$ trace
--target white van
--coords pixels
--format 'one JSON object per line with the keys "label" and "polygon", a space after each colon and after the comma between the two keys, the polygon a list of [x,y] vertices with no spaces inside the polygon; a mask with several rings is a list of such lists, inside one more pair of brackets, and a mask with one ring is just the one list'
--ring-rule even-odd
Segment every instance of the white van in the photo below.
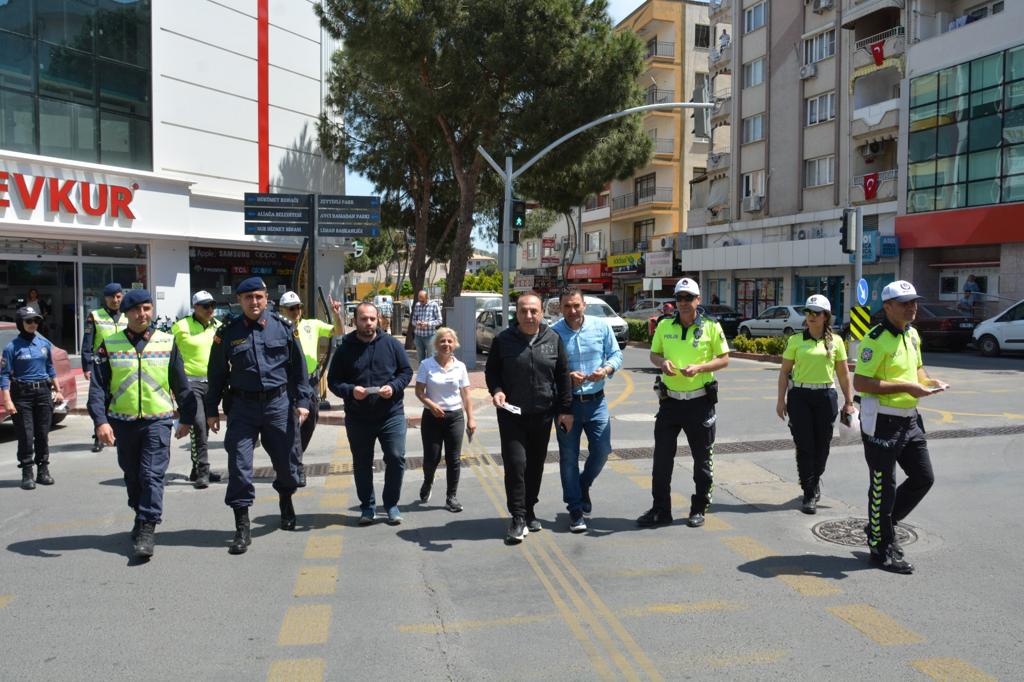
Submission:
{"label": "white van", "polygon": [[[628,340],[628,325],[625,320],[618,316],[610,306],[604,300],[591,296],[584,295],[584,315],[600,319],[611,326],[620,350],[626,347]],[[559,305],[560,298],[554,297],[546,301],[543,311],[546,324],[552,325],[562,317]]]}
{"label": "white van", "polygon": [[475,299],[475,310],[477,314],[485,309],[501,309],[502,294],[491,292],[481,292],[463,291],[459,296],[467,297],[471,297]]}

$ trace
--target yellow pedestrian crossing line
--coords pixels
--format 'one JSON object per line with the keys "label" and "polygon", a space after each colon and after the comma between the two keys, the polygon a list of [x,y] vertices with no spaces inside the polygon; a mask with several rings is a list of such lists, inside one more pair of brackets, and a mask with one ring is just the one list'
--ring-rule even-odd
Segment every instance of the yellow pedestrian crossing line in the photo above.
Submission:
{"label": "yellow pedestrian crossing line", "polygon": [[268,682],[319,682],[324,679],[325,669],[325,661],[321,658],[311,658],[307,659],[292,659],[273,661],[267,678]]}
{"label": "yellow pedestrian crossing line", "polygon": [[460,632],[479,629],[523,625],[546,622],[560,618],[560,614],[542,614],[478,620],[455,621],[443,623],[429,623],[397,625],[396,629],[401,633],[414,634],[434,634]]}
{"label": "yellow pedestrian crossing line", "polygon": [[867,604],[828,607],[828,611],[849,624],[877,643],[886,646],[923,643],[925,639],[920,635],[904,627],[889,616],[881,611]]}
{"label": "yellow pedestrian crossing line", "polygon": [[349,477],[340,475],[330,475],[325,478],[324,487],[330,490],[349,489],[351,486],[351,480]]}
{"label": "yellow pedestrian crossing line", "polygon": [[4,608],[13,601],[15,595],[0,595],[0,608]]}
{"label": "yellow pedestrian crossing line", "polygon": [[728,536],[720,539],[724,544],[745,559],[749,561],[753,561],[773,556],[777,554],[749,536]]}
{"label": "yellow pedestrian crossing line", "polygon": [[347,509],[349,502],[349,493],[326,493],[320,496],[319,505],[320,509],[326,511],[343,511]]}
{"label": "yellow pedestrian crossing line", "polygon": [[914,668],[935,680],[942,682],[995,682],[996,678],[975,668],[963,660],[956,658],[931,658],[914,660],[910,663]]}
{"label": "yellow pedestrian crossing line", "polygon": [[301,569],[296,581],[293,593],[295,597],[316,596],[324,596],[334,594],[336,587],[338,570],[336,566],[306,566]]}
{"label": "yellow pedestrian crossing line", "polygon": [[282,646],[297,646],[322,644],[327,641],[332,612],[332,606],[325,604],[291,606],[286,613],[279,633],[278,644]]}
{"label": "yellow pedestrian crossing line", "polygon": [[675,575],[683,573],[696,574],[703,572],[703,566],[700,564],[680,564],[668,566],[645,568],[622,569],[613,571],[603,574],[611,577],[649,577],[669,575]]}
{"label": "yellow pedestrian crossing line", "polygon": [[337,535],[319,534],[310,536],[307,542],[304,554],[304,559],[330,559],[340,557],[342,548],[342,535]]}
{"label": "yellow pedestrian crossing line", "polygon": [[746,608],[745,604],[729,601],[704,601],[702,602],[651,604],[643,607],[626,609],[621,612],[623,616],[639,617],[657,614],[678,614],[697,613],[711,611],[734,611]]}

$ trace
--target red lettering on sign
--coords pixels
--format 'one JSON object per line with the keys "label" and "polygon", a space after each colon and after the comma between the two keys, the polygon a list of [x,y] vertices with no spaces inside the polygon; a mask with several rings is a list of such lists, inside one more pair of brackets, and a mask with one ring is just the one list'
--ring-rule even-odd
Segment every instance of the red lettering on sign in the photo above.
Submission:
{"label": "red lettering on sign", "polygon": [[125,217],[129,219],[135,219],[134,215],[130,209],[129,205],[133,198],[131,190],[125,187],[115,186],[110,186],[110,212],[112,217],[118,217],[119,213],[123,211]]}
{"label": "red lettering on sign", "polygon": [[75,207],[70,198],[70,193],[76,183],[75,179],[62,182],[56,178],[49,178],[49,198],[48,207],[51,212],[58,212],[62,208],[69,213],[74,214],[78,212]]}
{"label": "red lettering on sign", "polygon": [[35,210],[44,185],[45,177],[34,177],[31,192],[27,187],[24,174],[18,173],[14,173],[15,184],[18,190],[20,200],[23,207],[29,210]]}
{"label": "red lettering on sign", "polygon": [[[0,198],[0,207],[9,207],[10,203],[8,199]],[[0,184],[0,192],[5,193],[8,191],[8,186],[5,182]],[[5,171],[0,171],[0,180],[4,180],[4,181],[8,179],[8,173]]]}
{"label": "red lettering on sign", "polygon": [[92,196],[91,187],[89,182],[81,182],[81,199],[82,207],[85,213],[91,216],[101,216],[106,212],[108,192],[108,186],[104,184],[98,185],[98,206],[92,206]]}

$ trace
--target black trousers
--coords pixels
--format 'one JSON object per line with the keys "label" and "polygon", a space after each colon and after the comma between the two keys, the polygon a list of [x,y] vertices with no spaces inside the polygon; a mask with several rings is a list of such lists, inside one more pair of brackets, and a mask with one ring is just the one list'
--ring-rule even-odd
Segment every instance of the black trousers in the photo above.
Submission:
{"label": "black trousers", "polygon": [[53,407],[50,385],[46,384],[33,387],[15,382],[10,387],[11,398],[17,411],[13,416],[18,442],[17,455],[20,467],[30,467],[34,463],[38,465],[48,465],[49,457],[48,436],[51,426]]}
{"label": "black trousers", "polygon": [[310,382],[313,392],[313,397],[310,403],[309,414],[300,427],[300,435],[301,445],[299,461],[301,465],[302,455],[306,450],[315,430],[317,425],[320,406],[320,398],[319,381],[311,377]]}
{"label": "black trousers", "polygon": [[446,412],[442,418],[435,417],[429,409],[425,409],[422,414],[421,427],[421,434],[424,453],[423,458],[424,479],[427,484],[432,484],[442,456],[443,447],[447,476],[446,497],[456,496],[460,477],[461,455],[465,418],[462,409]]}
{"label": "black trousers", "polygon": [[[869,493],[869,524],[868,543],[874,550],[883,551],[894,541],[894,524],[905,519],[923,498],[934,483],[934,477],[921,417],[899,417],[880,414],[877,418],[876,428],[873,436],[862,435],[866,460],[870,470]],[[895,481],[895,467],[897,463],[907,476],[905,481],[897,487]]]}
{"label": "black trousers", "polygon": [[208,429],[205,411],[205,400],[208,390],[208,382],[189,378],[188,384],[197,399],[197,409],[195,422],[191,431],[190,444],[192,466],[200,473],[209,471],[208,442]]}
{"label": "black trousers", "polygon": [[525,517],[532,512],[538,500],[553,418],[551,414],[545,413],[525,415],[514,415],[500,408],[497,413],[503,463],[508,511],[514,517]]}
{"label": "black trousers", "polygon": [[714,406],[705,396],[687,400],[678,400],[667,398],[661,401],[655,424],[654,434],[655,440],[652,473],[652,486],[653,508],[671,514],[671,483],[679,433],[684,431],[694,461],[693,478],[695,485],[695,494],[691,496],[690,514],[706,512],[712,502],[713,480],[713,448],[716,430],[716,415]]}
{"label": "black trousers", "polygon": [[821,477],[824,473],[829,455],[834,422],[838,413],[838,397],[835,389],[819,390],[794,387],[789,390],[787,400],[787,410],[789,417],[789,425],[796,447],[796,461],[799,480],[805,496],[814,495]]}

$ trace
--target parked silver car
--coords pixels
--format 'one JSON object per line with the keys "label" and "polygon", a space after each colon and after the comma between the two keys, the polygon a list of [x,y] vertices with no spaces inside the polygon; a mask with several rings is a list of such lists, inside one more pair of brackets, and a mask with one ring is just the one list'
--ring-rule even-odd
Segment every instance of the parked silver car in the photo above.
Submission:
{"label": "parked silver car", "polygon": [[742,336],[753,337],[788,336],[804,328],[804,316],[799,307],[791,305],[769,307],[756,317],[741,321],[739,325],[738,334]]}

